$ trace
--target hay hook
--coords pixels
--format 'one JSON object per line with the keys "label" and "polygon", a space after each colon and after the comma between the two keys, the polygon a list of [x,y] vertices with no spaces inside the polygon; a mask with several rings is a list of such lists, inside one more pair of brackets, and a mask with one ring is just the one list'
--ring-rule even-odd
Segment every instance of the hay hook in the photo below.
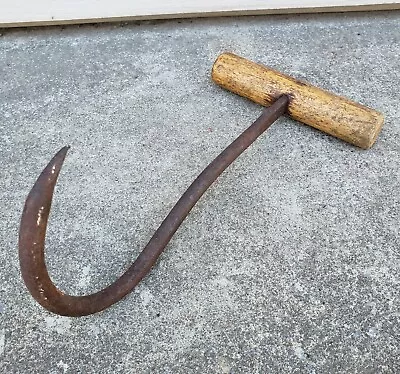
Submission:
{"label": "hay hook", "polygon": [[203,194],[224,170],[268,128],[275,120],[285,113],[289,100],[286,96],[281,96],[269,107],[265,109],[260,117],[222,152],[218,157],[211,162],[190,186],[174,206],[138,257],[125,273],[109,286],[98,292],[84,296],[72,296],[64,293],[55,286],[49,276],[45,262],[44,252],[46,229],[55,185],[69,147],[62,148],[53,158],[40,175],[27,197],[21,219],[19,235],[19,255],[22,277],[33,298],[49,311],[63,316],[82,316],[100,312],[123,298],[147,275],[170,240],[190,211]]}

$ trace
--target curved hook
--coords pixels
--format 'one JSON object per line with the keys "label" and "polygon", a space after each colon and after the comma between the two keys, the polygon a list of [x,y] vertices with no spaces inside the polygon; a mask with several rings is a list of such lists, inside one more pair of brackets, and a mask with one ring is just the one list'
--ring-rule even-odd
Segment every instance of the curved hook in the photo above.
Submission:
{"label": "curved hook", "polygon": [[262,115],[215,159],[206,168],[190,186],[172,209],[133,264],[126,271],[122,276],[109,286],[102,290],[93,294],[84,296],[74,296],[66,295],[55,286],[50,278],[45,264],[44,249],[46,229],[55,185],[69,147],[62,148],[53,158],[40,175],[29,194],[26,201],[21,220],[19,239],[19,254],[22,277],[28,289],[34,298],[46,309],[57,314],[68,316],[83,316],[98,312],[112,305],[128,294],[150,270],[180,225],[193,207],[203,194],[222,172],[280,116],[286,111],[288,100],[287,96],[282,96],[270,107],[265,109]]}

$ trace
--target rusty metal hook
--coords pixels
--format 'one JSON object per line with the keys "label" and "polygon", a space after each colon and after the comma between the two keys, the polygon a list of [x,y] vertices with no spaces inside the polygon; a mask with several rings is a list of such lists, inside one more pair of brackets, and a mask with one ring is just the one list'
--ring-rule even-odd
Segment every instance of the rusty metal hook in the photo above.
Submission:
{"label": "rusty metal hook", "polygon": [[69,147],[62,148],[53,158],[40,175],[29,194],[26,200],[21,220],[19,236],[19,254],[22,277],[28,289],[32,295],[44,308],[59,315],[72,316],[82,316],[91,314],[101,311],[117,302],[130,292],[150,270],[180,225],[193,207],[207,189],[228,166],[246,149],[280,116],[286,111],[289,100],[286,96],[282,96],[271,106],[265,109],[261,116],[217,157],[205,169],[190,186],[172,209],[133,264],[126,271],[122,276],[109,286],[100,291],[90,295],[82,296],[72,296],[65,294],[56,287],[50,278],[45,264],[44,249],[46,229],[55,185]]}

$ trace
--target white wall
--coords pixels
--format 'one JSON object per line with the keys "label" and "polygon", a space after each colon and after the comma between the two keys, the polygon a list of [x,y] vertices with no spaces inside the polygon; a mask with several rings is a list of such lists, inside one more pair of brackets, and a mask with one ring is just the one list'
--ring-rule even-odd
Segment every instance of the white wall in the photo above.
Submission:
{"label": "white wall", "polygon": [[214,15],[223,12],[275,12],[281,10],[322,10],[320,8],[338,7],[341,11],[344,7],[365,6],[374,8],[400,8],[400,0],[263,0],[158,0],[149,1],[143,0],[33,0],[0,0],[0,26],[14,26],[19,24],[50,23],[75,22],[81,20],[89,20],[117,18],[127,19],[136,17],[155,18],[164,18],[169,16],[202,15]]}

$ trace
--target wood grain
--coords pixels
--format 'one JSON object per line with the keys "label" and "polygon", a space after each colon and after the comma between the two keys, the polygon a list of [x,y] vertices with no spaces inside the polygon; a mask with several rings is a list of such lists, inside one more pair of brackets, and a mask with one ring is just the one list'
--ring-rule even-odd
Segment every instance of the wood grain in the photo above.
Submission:
{"label": "wood grain", "polygon": [[230,53],[224,53],[217,58],[212,70],[212,78],[216,83],[224,88],[265,106],[269,105],[283,94],[290,96],[290,103],[288,109],[288,115],[294,119],[304,123],[364,149],[370,148],[374,143],[384,123],[384,119],[382,114],[372,109],[304,82],[299,81],[265,66],[250,61]]}

